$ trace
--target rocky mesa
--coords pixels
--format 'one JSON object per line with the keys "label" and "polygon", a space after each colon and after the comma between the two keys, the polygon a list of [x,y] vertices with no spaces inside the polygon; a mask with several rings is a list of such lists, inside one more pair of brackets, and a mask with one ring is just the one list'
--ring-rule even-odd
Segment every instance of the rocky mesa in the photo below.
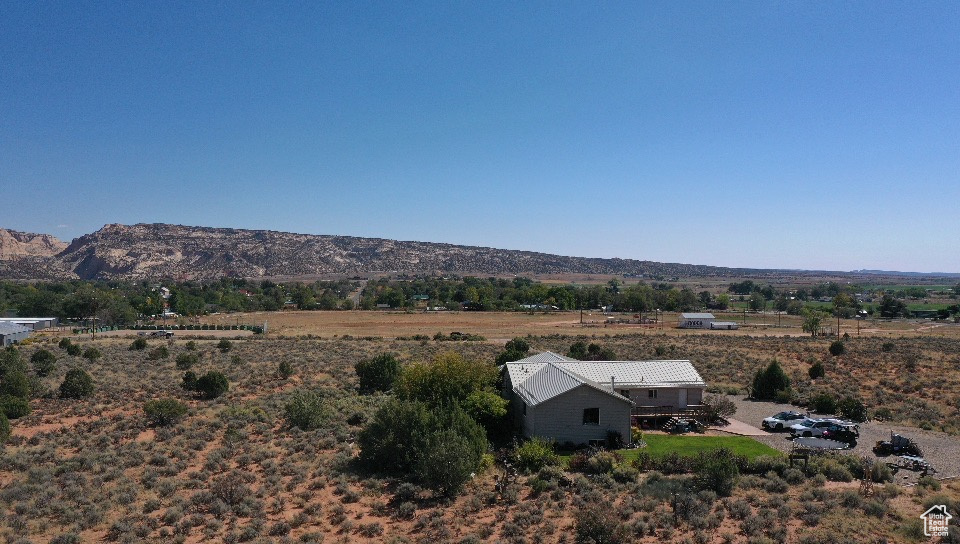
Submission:
{"label": "rocky mesa", "polygon": [[224,277],[298,277],[332,274],[406,273],[411,274],[439,273],[500,275],[505,274],[559,274],[563,273],[686,276],[738,275],[762,271],[634,260],[570,257],[534,252],[437,243],[327,235],[311,235],[263,230],[199,227],[165,224],[110,224],[93,233],[79,237],[60,250],[35,255],[29,260],[0,263],[0,277],[10,279],[113,279],[134,280],[156,278],[194,279],[203,280]]}

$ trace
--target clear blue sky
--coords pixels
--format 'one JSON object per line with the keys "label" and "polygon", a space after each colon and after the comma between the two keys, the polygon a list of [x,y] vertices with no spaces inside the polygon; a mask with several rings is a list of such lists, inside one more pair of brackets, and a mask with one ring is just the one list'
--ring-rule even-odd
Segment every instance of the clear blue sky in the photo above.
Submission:
{"label": "clear blue sky", "polygon": [[617,257],[726,266],[847,270],[863,268],[960,272],[960,2],[330,2],[0,2],[0,226],[70,239],[110,223],[158,222],[444,242],[584,256]]}

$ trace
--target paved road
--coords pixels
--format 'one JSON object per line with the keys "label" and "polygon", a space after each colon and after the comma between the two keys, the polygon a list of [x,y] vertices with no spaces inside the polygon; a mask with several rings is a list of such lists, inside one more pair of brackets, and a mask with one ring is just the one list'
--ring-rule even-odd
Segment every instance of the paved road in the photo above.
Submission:
{"label": "paved road", "polygon": [[[941,432],[925,431],[915,427],[888,424],[883,422],[865,422],[860,425],[860,441],[850,452],[872,459],[877,458],[871,450],[878,440],[889,440],[891,431],[914,439],[921,446],[925,457],[938,472],[936,477],[960,477],[960,436],[952,436]],[[750,425],[759,427],[762,419],[785,410],[801,410],[791,405],[771,402],[760,402],[747,400],[742,396],[729,396],[737,406],[736,419]],[[789,451],[792,446],[789,433],[764,433],[766,436],[755,436],[756,439],[782,451]],[[885,460],[893,461],[895,457],[890,457]]]}

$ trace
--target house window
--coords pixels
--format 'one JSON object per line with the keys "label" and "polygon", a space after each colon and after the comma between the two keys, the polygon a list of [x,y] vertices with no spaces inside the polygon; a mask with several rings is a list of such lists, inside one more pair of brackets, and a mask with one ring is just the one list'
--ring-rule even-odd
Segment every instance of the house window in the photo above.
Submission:
{"label": "house window", "polygon": [[588,408],[583,410],[583,425],[599,425],[599,408]]}
{"label": "house window", "polygon": [[653,389],[649,390],[648,391],[648,397],[652,399],[658,398],[657,397],[657,390]]}
{"label": "house window", "polygon": [[620,393],[623,396],[629,399],[631,397],[630,390],[621,390]]}

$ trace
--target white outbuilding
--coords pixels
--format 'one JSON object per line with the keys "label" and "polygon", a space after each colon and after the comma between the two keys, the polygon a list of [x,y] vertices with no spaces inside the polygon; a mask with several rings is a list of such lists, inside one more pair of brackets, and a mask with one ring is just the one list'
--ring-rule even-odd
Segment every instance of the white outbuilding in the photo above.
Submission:
{"label": "white outbuilding", "polygon": [[711,329],[711,323],[717,320],[712,313],[682,313],[679,320],[678,327],[682,328]]}
{"label": "white outbuilding", "polygon": [[16,344],[28,338],[31,334],[32,330],[24,326],[14,323],[0,322],[0,346],[6,347]]}

